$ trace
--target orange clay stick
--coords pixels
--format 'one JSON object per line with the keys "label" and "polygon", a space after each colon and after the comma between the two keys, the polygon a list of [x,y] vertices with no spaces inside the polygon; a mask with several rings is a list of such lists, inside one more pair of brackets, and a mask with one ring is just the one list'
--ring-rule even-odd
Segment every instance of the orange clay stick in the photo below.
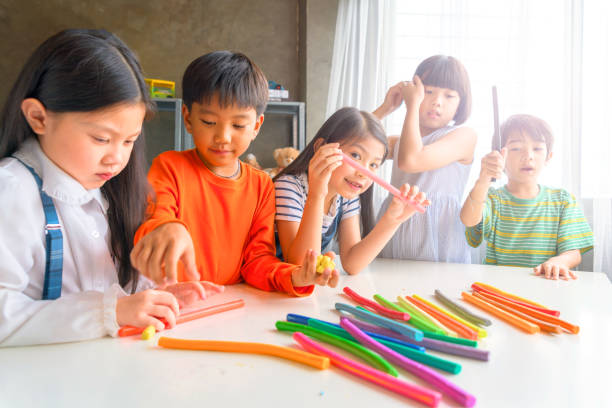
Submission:
{"label": "orange clay stick", "polygon": [[545,306],[532,301],[504,291],[493,286],[480,282],[474,282],[474,284],[482,287],[492,292],[495,292],[501,295],[523,302],[528,303],[535,306],[546,309],[550,309]]}
{"label": "orange clay stick", "polygon": [[458,333],[462,337],[473,340],[478,340],[478,335],[475,331],[445,315],[430,307],[421,301],[417,299],[413,296],[412,298],[407,297],[408,300],[415,304],[428,313],[432,315],[442,323]]}
{"label": "orange clay stick", "polygon": [[493,315],[525,331],[530,334],[536,333],[540,331],[539,326],[524,320],[500,309],[483,300],[472,295],[466,292],[462,292],[462,296],[465,300],[482,309],[487,311]]}
{"label": "orange clay stick", "polygon": [[477,282],[472,285],[472,288],[476,288],[482,291],[486,291],[495,295],[502,297],[520,304],[545,313],[558,317],[561,313],[559,311],[553,310],[547,307],[532,301],[507,292],[501,290],[490,285],[485,284],[480,282]]}
{"label": "orange clay stick", "polygon": [[158,343],[159,347],[176,349],[232,352],[261,354],[275,356],[294,361],[320,369],[328,369],[330,364],[329,358],[306,352],[301,350],[270,344],[263,343],[245,342],[202,340],[183,339],[164,337],[160,337]]}
{"label": "orange clay stick", "polygon": [[495,306],[522,319],[537,325],[539,326],[542,332],[554,333],[559,334],[563,332],[560,326],[548,324],[534,318],[526,314],[522,313],[511,307],[484,296],[484,294],[480,292],[473,292],[472,295],[483,300],[488,302],[494,306]]}
{"label": "orange clay stick", "polygon": [[485,293],[497,296],[498,297],[503,298],[511,302],[545,313],[555,316],[559,316],[561,312],[544,308],[543,308],[511,298],[501,294],[498,292],[494,292],[487,289],[476,284],[472,284],[471,289],[480,293]]}
{"label": "orange clay stick", "polygon": [[540,312],[524,306],[516,304],[501,297],[484,293],[480,294],[488,299],[494,300],[518,311],[528,315],[546,322],[558,325],[570,332],[576,335],[579,331],[579,326],[570,323],[552,316],[548,314]]}

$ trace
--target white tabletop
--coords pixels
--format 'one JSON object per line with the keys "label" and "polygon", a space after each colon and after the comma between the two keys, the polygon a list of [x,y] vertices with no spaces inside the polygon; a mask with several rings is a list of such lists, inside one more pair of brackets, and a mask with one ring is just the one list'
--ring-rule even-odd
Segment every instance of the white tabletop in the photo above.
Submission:
{"label": "white tabletop", "polygon": [[[182,338],[251,341],[296,347],[290,335],[275,331],[274,322],[285,319],[287,313],[296,313],[338,322],[338,315],[332,308],[337,301],[353,304],[340,292],[347,285],[367,298],[377,293],[394,300],[396,296],[418,294],[431,300],[435,288],[455,299],[474,282],[481,281],[561,311],[561,318],[580,326],[579,335],[529,335],[495,318],[486,338],[478,346],[490,350],[490,361],[484,362],[433,352],[437,355],[462,364],[463,368],[459,375],[444,374],[477,398],[478,407],[612,407],[611,377],[612,353],[612,286],[606,276],[600,273],[580,273],[577,282],[549,281],[530,275],[530,270],[517,268],[385,260],[377,260],[358,276],[342,276],[337,289],[317,287],[313,296],[294,299],[283,294],[263,292],[242,284],[228,287],[225,292],[210,299],[212,304],[240,297],[245,300],[245,307],[180,325],[163,335]],[[215,406],[220,407],[341,407],[350,405],[360,407],[423,406],[334,368],[322,371],[271,356],[162,349],[136,336],[131,338],[106,338],[87,342],[42,346],[0,349],[0,407],[137,407]],[[427,386],[412,375],[400,369],[400,378]],[[441,406],[458,406],[447,397],[443,397]]]}

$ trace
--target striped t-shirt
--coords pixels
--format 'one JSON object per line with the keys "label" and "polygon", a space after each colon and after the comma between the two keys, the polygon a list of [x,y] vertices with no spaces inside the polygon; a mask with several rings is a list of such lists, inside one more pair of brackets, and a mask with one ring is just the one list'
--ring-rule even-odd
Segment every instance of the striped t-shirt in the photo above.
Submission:
{"label": "striped t-shirt", "polygon": [[478,247],[484,238],[487,242],[485,264],[491,264],[528,267],[534,267],[561,253],[571,250],[578,249],[583,253],[593,248],[593,233],[573,195],[562,189],[556,189],[540,186],[540,193],[534,199],[519,199],[510,194],[505,187],[497,189],[490,188],[483,212],[483,219],[479,224],[466,228],[466,239],[471,246]]}
{"label": "striped t-shirt", "polygon": [[[276,209],[275,220],[283,220],[301,222],[303,212],[308,192],[308,182],[306,173],[298,175],[284,175],[280,177],[274,182],[276,194]],[[360,213],[360,202],[358,197],[349,200],[345,199],[338,195],[336,200],[335,205],[330,206],[329,212],[323,216],[322,235],[327,231],[338,213],[338,207],[342,205],[342,216],[341,220],[347,219]]]}

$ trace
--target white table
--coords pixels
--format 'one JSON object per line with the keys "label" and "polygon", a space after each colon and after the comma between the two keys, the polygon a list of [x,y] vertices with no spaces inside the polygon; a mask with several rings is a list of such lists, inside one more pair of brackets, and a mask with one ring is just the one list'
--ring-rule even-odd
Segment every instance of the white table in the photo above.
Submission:
{"label": "white table", "polygon": [[[580,273],[577,282],[549,281],[530,275],[529,270],[517,268],[384,260],[378,260],[357,276],[343,276],[336,289],[317,287],[313,296],[296,299],[277,293],[266,293],[244,285],[227,286],[226,292],[211,299],[211,304],[240,297],[246,301],[246,307],[180,325],[164,334],[173,337],[263,342],[296,347],[290,335],[275,331],[274,321],[285,319],[287,313],[297,313],[337,322],[338,316],[333,309],[334,302],[352,303],[341,294],[342,287],[348,286],[367,297],[377,293],[394,300],[397,295],[418,294],[430,299],[436,287],[455,299],[473,282],[481,281],[560,310],[562,318],[580,326],[579,335],[529,335],[495,318],[486,339],[478,346],[491,351],[489,363],[433,352],[432,353],[463,364],[463,371],[457,375],[449,375],[455,383],[477,396],[477,407],[612,407],[611,376],[612,356],[612,286],[603,273]],[[134,337],[118,339],[107,338],[86,342],[56,345],[0,349],[0,407],[169,407],[190,406],[241,407],[368,407],[423,406],[333,368],[322,371],[271,356],[159,349],[154,344]],[[425,385],[410,374],[400,369],[400,378]],[[451,400],[444,396],[440,406],[458,406]]]}

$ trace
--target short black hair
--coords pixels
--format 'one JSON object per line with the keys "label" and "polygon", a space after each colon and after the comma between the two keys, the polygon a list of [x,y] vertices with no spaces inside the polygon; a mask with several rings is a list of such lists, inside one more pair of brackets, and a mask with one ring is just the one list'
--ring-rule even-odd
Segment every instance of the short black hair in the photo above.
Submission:
{"label": "short black hair", "polygon": [[505,146],[508,140],[510,133],[514,131],[526,134],[530,138],[535,141],[544,142],[546,145],[548,153],[552,151],[554,141],[554,137],[551,129],[547,122],[542,119],[532,115],[524,114],[516,114],[511,116],[500,126],[501,140],[501,147]]}
{"label": "short black hair", "polygon": [[191,62],[185,71],[182,81],[183,102],[190,111],[194,102],[201,103],[209,103],[216,94],[220,104],[224,107],[235,105],[242,108],[254,108],[258,116],[264,112],[268,98],[268,85],[266,77],[258,66],[245,55],[241,53],[228,51],[216,51],[201,56]]}
{"label": "short black hair", "polygon": [[472,102],[471,85],[467,71],[461,62],[452,56],[440,55],[436,55],[426,59],[420,63],[416,70],[415,74],[420,77],[424,85],[432,86],[440,88],[451,89],[459,93],[460,98],[460,102],[454,117],[455,125],[463,124],[470,117]]}

